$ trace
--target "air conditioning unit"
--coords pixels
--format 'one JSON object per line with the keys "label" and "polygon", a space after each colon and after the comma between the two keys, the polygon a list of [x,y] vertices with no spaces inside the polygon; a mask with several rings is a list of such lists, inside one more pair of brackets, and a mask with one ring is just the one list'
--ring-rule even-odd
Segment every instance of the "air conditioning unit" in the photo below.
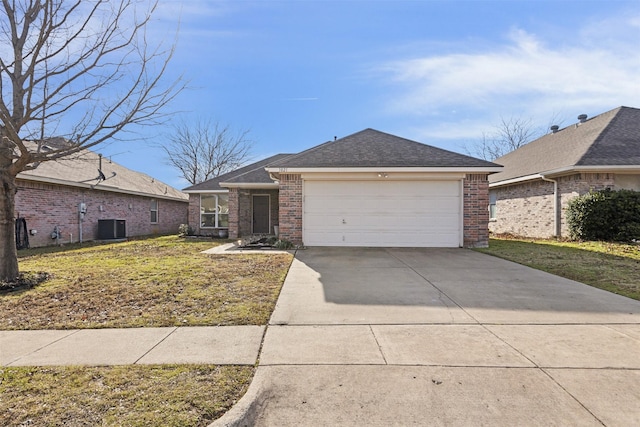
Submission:
{"label": "air conditioning unit", "polygon": [[119,219],[105,219],[103,220],[98,220],[98,240],[121,239],[126,239],[126,221]]}

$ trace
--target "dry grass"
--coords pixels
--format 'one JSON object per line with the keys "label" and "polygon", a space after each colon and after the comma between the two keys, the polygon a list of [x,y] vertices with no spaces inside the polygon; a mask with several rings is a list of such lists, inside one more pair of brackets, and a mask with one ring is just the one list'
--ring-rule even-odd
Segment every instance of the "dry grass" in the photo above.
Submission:
{"label": "dry grass", "polygon": [[106,425],[129,426],[205,426],[223,414],[245,393],[253,375],[254,367],[197,365],[187,366],[134,366],[108,367],[33,367],[0,369],[0,426],[89,426]]}
{"label": "dry grass", "polygon": [[[105,245],[90,244],[60,248],[44,248],[20,252],[20,266],[23,271],[50,273],[50,279],[31,287],[0,293],[0,329],[39,329],[121,327],[267,324],[293,257],[288,254],[265,254],[222,256],[206,255],[199,252],[216,245],[214,241],[160,237]],[[254,366],[173,365],[150,366],[129,365],[108,367],[0,367],[0,426],[77,426],[100,425],[136,426],[205,426],[226,412],[245,392],[252,379]]]}
{"label": "dry grass", "polygon": [[21,271],[46,272],[52,275],[50,279],[34,288],[0,294],[0,329],[61,329],[84,328],[236,325],[261,325],[267,323],[292,259],[291,254],[207,255],[199,252],[216,245],[212,240],[202,241],[167,236],[119,243],[65,249],[49,248],[23,252],[19,261]]}
{"label": "dry grass", "polygon": [[627,244],[606,242],[571,242],[551,240],[507,238],[491,239],[488,249],[478,249],[479,251],[493,255],[554,274],[635,299],[640,301],[640,246]]}

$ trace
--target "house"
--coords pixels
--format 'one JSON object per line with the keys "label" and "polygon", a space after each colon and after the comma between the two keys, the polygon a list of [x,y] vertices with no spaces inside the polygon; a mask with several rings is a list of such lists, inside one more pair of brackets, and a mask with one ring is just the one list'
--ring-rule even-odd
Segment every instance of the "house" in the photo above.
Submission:
{"label": "house", "polygon": [[623,106],[591,118],[580,114],[578,122],[562,129],[552,126],[552,132],[494,161],[504,166],[504,171],[489,176],[491,215],[490,230],[494,233],[507,233],[528,237],[568,236],[568,227],[566,221],[566,209],[570,200],[591,190],[610,189],[627,189],[640,191],[640,109]]}
{"label": "house", "polygon": [[309,246],[473,247],[488,245],[488,175],[502,169],[499,165],[367,128],[360,132],[316,146],[297,154],[280,154],[183,190],[190,195],[189,221],[201,235],[225,227],[232,238],[257,234],[275,234],[277,226],[280,238]]}
{"label": "house", "polygon": [[16,217],[26,219],[30,247],[109,238],[129,237],[158,234],[177,233],[180,224],[187,222],[189,196],[145,174],[133,171],[89,150],[85,150],[71,157],[42,163],[36,169],[22,172],[17,176]]}

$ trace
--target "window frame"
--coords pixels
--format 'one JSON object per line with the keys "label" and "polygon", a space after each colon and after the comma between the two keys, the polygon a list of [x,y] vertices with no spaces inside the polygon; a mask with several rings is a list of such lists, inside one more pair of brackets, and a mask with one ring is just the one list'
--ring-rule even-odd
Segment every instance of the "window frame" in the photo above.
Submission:
{"label": "window frame", "polygon": [[495,191],[489,191],[489,205],[488,203],[489,219],[491,221],[496,221],[497,219],[497,192]]}
{"label": "window frame", "polygon": [[[200,193],[200,206],[199,221],[201,229],[229,229],[229,213],[228,204],[229,202],[228,193]],[[203,198],[214,198],[215,202],[213,210],[208,212],[204,212]],[[209,217],[213,216],[213,225],[205,225],[207,221],[203,221],[203,216],[205,215]],[[226,202],[221,206],[220,202],[221,198],[224,198]],[[220,225],[224,223],[227,225]]]}
{"label": "window frame", "polygon": [[[159,223],[159,204],[158,199],[151,199],[150,202],[150,222],[151,224],[155,224]],[[155,215],[155,221],[154,218],[154,213]],[[154,206],[155,204],[155,208],[154,210]]]}

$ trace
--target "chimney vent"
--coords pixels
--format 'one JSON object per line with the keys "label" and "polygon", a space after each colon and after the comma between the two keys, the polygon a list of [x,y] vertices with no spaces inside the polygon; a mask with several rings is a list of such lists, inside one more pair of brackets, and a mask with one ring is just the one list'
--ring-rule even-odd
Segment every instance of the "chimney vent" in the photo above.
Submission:
{"label": "chimney vent", "polygon": [[579,119],[580,123],[582,123],[586,122],[588,116],[586,115],[588,114],[582,114],[578,116],[578,121]]}
{"label": "chimney vent", "polygon": [[550,128],[552,132],[553,133],[554,133],[558,132],[559,128],[559,126],[557,125],[552,125]]}

